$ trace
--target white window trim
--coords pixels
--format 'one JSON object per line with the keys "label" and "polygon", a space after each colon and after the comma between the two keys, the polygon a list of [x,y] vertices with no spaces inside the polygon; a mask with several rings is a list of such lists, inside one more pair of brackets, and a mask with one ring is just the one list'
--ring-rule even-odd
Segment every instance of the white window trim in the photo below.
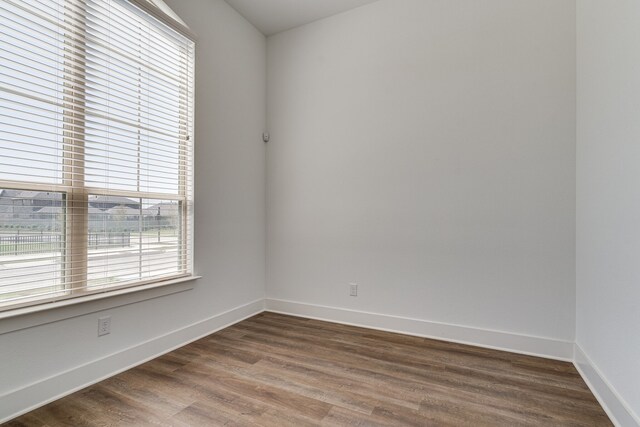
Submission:
{"label": "white window trim", "polygon": [[0,335],[45,324],[51,323],[145,301],[194,289],[196,280],[201,279],[201,276],[192,275],[144,285],[124,288],[114,291],[104,291],[100,293],[95,293],[80,297],[67,298],[57,301],[8,310],[0,313]]}

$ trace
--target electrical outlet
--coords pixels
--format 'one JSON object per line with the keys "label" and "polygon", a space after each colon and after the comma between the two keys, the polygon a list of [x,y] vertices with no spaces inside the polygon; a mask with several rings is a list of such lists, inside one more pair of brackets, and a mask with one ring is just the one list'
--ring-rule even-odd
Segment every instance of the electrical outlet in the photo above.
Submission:
{"label": "electrical outlet", "polygon": [[108,316],[107,317],[103,317],[98,319],[98,337],[110,334],[111,330],[111,318],[112,317]]}
{"label": "electrical outlet", "polygon": [[350,296],[355,297],[357,297],[358,293],[358,285],[355,283],[350,283]]}

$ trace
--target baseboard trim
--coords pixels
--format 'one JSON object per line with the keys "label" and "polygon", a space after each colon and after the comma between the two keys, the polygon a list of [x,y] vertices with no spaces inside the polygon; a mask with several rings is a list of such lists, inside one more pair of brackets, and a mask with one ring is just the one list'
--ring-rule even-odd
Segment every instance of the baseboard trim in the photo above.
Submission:
{"label": "baseboard trim", "polygon": [[146,362],[264,311],[264,299],[259,299],[162,335],[76,367],[72,369],[38,381],[7,393],[0,396],[0,424],[77,391]]}
{"label": "baseboard trim", "polygon": [[267,311],[351,325],[386,331],[465,344],[552,359],[573,362],[573,342],[533,336],[435,322],[424,320],[324,306],[284,300],[267,298],[264,303]]}
{"label": "baseboard trim", "polygon": [[611,384],[579,345],[575,343],[574,362],[576,368],[613,423],[619,427],[640,427],[640,416],[634,413],[631,408]]}

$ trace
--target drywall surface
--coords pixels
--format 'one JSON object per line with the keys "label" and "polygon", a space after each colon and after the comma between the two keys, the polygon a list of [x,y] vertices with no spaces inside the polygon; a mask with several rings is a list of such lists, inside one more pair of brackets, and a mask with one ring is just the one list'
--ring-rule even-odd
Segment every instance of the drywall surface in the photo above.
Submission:
{"label": "drywall surface", "polygon": [[[264,299],[265,249],[265,199],[264,195],[265,149],[261,137],[265,124],[266,68],[266,39],[222,0],[166,1],[199,37],[197,47],[196,92],[196,150],[195,269],[203,278],[195,283],[193,289],[176,294],[0,335],[0,421],[7,415],[2,396],[61,373],[141,344],[255,300]],[[112,333],[101,338],[97,337],[97,318],[105,315],[112,315]]]}
{"label": "drywall surface", "polygon": [[258,0],[225,0],[260,30],[264,35],[270,35],[302,25],[358,7],[377,0]]}
{"label": "drywall surface", "polygon": [[[272,299],[383,314],[569,341],[574,339],[575,275],[575,4],[573,0],[384,0],[268,38],[268,123],[272,138],[267,150],[267,297]],[[359,284],[359,296],[349,297],[349,282]]]}
{"label": "drywall surface", "polygon": [[624,0],[612,3],[604,0],[579,0],[578,5],[578,68],[577,227],[577,343],[613,389],[635,414],[636,422],[640,425],[640,167],[640,27],[640,1]]}

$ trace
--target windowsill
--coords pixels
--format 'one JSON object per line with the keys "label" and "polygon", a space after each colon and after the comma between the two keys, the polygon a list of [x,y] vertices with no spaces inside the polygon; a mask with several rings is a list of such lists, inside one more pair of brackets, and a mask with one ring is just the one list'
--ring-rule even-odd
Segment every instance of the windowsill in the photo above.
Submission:
{"label": "windowsill", "polygon": [[193,289],[195,281],[202,276],[187,276],[166,281],[101,293],[90,294],[90,295],[37,305],[0,312],[0,335],[20,330],[84,315],[140,302]]}

